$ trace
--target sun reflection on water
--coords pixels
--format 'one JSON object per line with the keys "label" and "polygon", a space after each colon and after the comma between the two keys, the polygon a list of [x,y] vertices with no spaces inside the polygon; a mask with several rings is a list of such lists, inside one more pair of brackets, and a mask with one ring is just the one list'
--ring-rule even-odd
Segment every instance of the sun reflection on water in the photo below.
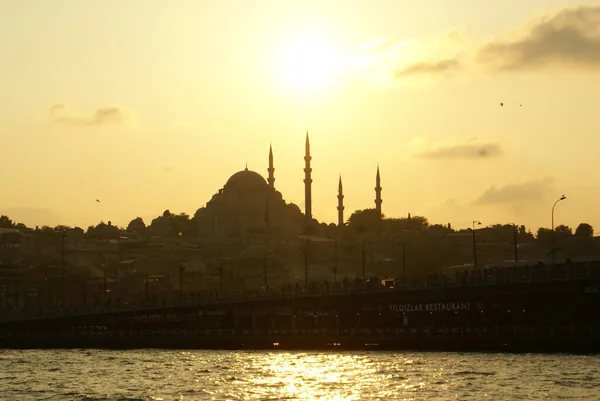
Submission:
{"label": "sun reflection on water", "polygon": [[264,389],[271,389],[271,395],[288,398],[318,400],[353,400],[360,399],[361,387],[371,387],[377,384],[377,367],[368,356],[345,354],[275,353],[271,353],[257,359],[253,362],[262,368],[264,375],[255,379],[253,384]]}
{"label": "sun reflection on water", "polygon": [[67,350],[37,351],[9,351],[0,356],[0,384],[4,398],[28,401],[43,399],[79,399],[112,400],[116,399],[191,400],[444,400],[451,399],[508,399],[565,398],[597,400],[600,387],[600,359],[596,356],[522,355],[426,353],[356,352],[322,353],[318,352],[194,351],[140,350],[135,351]]}

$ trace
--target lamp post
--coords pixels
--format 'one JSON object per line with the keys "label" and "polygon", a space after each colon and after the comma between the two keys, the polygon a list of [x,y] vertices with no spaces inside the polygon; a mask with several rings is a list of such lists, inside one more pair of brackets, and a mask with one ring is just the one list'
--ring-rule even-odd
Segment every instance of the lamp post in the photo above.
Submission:
{"label": "lamp post", "polygon": [[557,199],[553,205],[551,214],[552,224],[552,231],[556,230],[555,229],[554,222],[554,211],[555,207],[557,204],[559,202],[566,199],[566,196],[563,194],[558,200]]}
{"label": "lamp post", "polygon": [[65,230],[62,230],[61,235],[61,308],[64,308],[65,299],[64,301],[65,293],[65,239],[67,235]]}
{"label": "lamp post", "polygon": [[266,250],[265,249],[264,255],[264,279],[265,295],[266,295],[268,288],[267,266],[267,264],[268,251]]}
{"label": "lamp post", "polygon": [[518,232],[517,225],[515,224],[513,224],[513,229],[514,227],[513,233],[514,253],[514,259],[516,265],[518,262]]}
{"label": "lamp post", "polygon": [[223,290],[223,263],[221,260],[220,265],[219,271],[220,277],[220,292],[222,296]]}
{"label": "lamp post", "polygon": [[551,213],[552,234],[552,242],[551,247],[552,245],[552,252],[551,250],[552,256],[552,263],[554,266],[555,262],[555,236],[554,215],[554,210],[556,205],[561,201],[566,199],[566,196],[563,194],[561,197],[554,202]]}
{"label": "lamp post", "polygon": [[333,271],[334,275],[334,285],[337,281],[337,273],[338,267],[337,248],[337,233],[334,240],[334,267]]}
{"label": "lamp post", "polygon": [[309,281],[308,276],[309,278],[308,271],[308,252],[309,240],[308,237],[305,241],[304,252],[305,282],[305,291],[308,292],[308,285]]}
{"label": "lamp post", "polygon": [[402,277],[403,285],[407,284],[406,283],[406,254],[405,243],[403,242],[398,242],[398,246],[399,244],[401,246],[402,256],[401,254],[402,268]]}
{"label": "lamp post", "polygon": [[474,269],[477,269],[477,253],[476,242],[475,229],[475,225],[481,225],[480,221],[473,220],[472,225],[472,232],[473,252],[473,257]]}
{"label": "lamp post", "polygon": [[366,242],[363,238],[362,243],[362,251],[361,255],[362,259],[362,278],[365,279],[366,273],[366,250],[365,248]]}
{"label": "lamp post", "polygon": [[103,295],[105,306],[107,302],[108,292],[108,285],[107,287],[108,281],[106,267],[104,268],[103,277],[103,287],[104,297]]}
{"label": "lamp post", "polygon": [[145,301],[146,305],[148,305],[149,297],[149,277],[147,272],[145,275]]}
{"label": "lamp post", "polygon": [[183,297],[184,299],[183,290],[183,276],[185,269],[183,262],[181,262],[179,268],[179,300],[180,304],[183,304]]}

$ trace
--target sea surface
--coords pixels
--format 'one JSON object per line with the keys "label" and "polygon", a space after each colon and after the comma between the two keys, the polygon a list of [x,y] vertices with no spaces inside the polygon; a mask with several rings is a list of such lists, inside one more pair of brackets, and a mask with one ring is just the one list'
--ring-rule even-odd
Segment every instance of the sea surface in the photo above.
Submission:
{"label": "sea surface", "polygon": [[600,400],[600,356],[513,354],[350,352],[284,352],[135,350],[131,351],[82,350],[0,350],[0,400],[312,400],[479,400],[483,399],[504,400],[566,399],[585,400]]}

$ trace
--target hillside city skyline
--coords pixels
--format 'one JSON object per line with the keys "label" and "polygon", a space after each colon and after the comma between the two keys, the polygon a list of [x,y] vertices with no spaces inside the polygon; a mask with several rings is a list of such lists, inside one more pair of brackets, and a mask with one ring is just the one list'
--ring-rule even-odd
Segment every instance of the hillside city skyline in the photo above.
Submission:
{"label": "hillside city skyline", "polygon": [[286,201],[304,208],[304,134],[310,132],[312,149],[312,213],[320,222],[337,222],[337,180],[343,175],[346,213],[373,206],[376,166],[380,167],[383,190],[383,213],[388,217],[425,216],[431,221],[467,228],[474,219],[488,224],[514,223],[532,228],[551,226],[551,206],[563,193],[569,197],[556,208],[555,223],[575,227],[582,221],[600,227],[600,170],[596,169],[599,125],[595,104],[600,43],[596,22],[600,11],[600,1],[532,0],[526,3],[508,0],[485,9],[475,0],[416,2],[379,0],[376,5],[356,0],[341,10],[337,2],[308,0],[292,5],[265,0],[242,4],[232,0],[217,3],[181,0],[176,8],[158,0],[105,2],[92,7],[75,0],[63,0],[56,4],[7,0],[0,7],[0,45],[5,51],[0,84],[7,96],[0,97],[0,147],[9,150],[0,161],[4,174],[0,213],[30,225],[65,225],[86,227],[105,220],[124,227],[134,216],[148,220],[168,209],[193,215],[234,173],[247,167],[266,178],[268,145],[272,143],[277,172],[277,186]]}
{"label": "hillside city skyline", "polygon": [[[410,212],[405,216],[385,216],[382,207],[383,200],[382,195],[381,178],[379,165],[377,164],[374,182],[374,204],[351,212],[345,212],[342,175],[340,174],[337,187],[337,197],[338,201],[336,205],[337,221],[333,222],[322,221],[312,215],[312,172],[311,163],[312,159],[309,135],[307,130],[305,144],[305,169],[304,167],[305,177],[303,181],[305,189],[305,199],[300,202],[287,202],[282,195],[284,201],[288,204],[298,206],[306,217],[310,220],[316,219],[319,223],[332,224],[339,226],[348,224],[350,216],[363,210],[373,209],[381,218],[394,219],[403,219],[412,216]],[[235,178],[239,176],[246,180],[255,176],[266,186],[279,193],[275,186],[275,169],[273,149],[270,144],[268,156],[268,178],[264,177],[258,172],[249,169],[248,166],[232,175],[225,186]],[[158,216],[137,216],[124,223],[114,222],[109,218],[85,225],[70,225],[60,221],[49,224],[35,224],[34,218],[12,219],[15,225],[19,223],[24,224],[29,227],[43,227],[69,226],[82,228],[95,226],[100,223],[107,223],[124,228],[134,219],[140,218],[148,224]],[[475,220],[480,226],[487,227],[493,225],[511,224],[521,226],[516,222],[490,222],[484,225],[480,220]],[[456,227],[450,222],[427,222],[432,225],[439,224],[460,230],[470,227]],[[539,228],[549,228],[541,224],[539,227],[526,227],[534,234]],[[190,213],[185,211],[175,212],[174,214],[185,214],[193,218],[197,211]],[[567,198],[564,194],[555,201],[554,206]],[[11,219],[10,213],[0,214]],[[103,202],[99,199],[95,199],[97,205]],[[203,209],[209,201],[208,201],[198,209]],[[21,214],[17,209],[17,218]],[[578,225],[571,227],[574,231]],[[215,193],[220,194],[223,188]],[[414,215],[420,218],[427,216]],[[562,226],[570,226],[566,224],[558,224]],[[580,221],[580,224],[588,224]],[[172,213],[169,208],[165,209]],[[266,208],[268,213],[268,204]]]}

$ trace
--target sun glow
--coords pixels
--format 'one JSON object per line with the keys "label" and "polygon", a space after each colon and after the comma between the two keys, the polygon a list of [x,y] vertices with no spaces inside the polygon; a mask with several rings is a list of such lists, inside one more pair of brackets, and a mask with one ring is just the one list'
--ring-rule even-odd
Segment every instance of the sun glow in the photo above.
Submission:
{"label": "sun glow", "polygon": [[342,72],[342,55],[332,35],[325,31],[312,28],[301,30],[294,35],[285,39],[279,57],[281,62],[277,63],[279,69],[279,76],[285,89],[297,93],[310,93],[331,91],[339,79]]}

